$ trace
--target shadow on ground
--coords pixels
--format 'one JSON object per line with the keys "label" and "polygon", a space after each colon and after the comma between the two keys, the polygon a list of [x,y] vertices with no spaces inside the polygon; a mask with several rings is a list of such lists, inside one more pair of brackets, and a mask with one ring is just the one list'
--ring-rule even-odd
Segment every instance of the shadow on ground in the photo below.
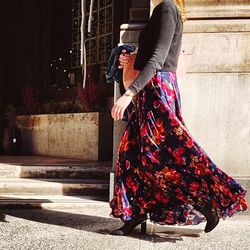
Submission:
{"label": "shadow on ground", "polygon": [[[40,223],[44,223],[54,225],[73,228],[79,230],[80,230],[102,234],[109,234],[113,230],[121,226],[122,222],[118,219],[82,214],[76,214],[59,211],[52,210],[34,209],[0,209],[0,222],[5,220],[5,215],[11,216]],[[152,224],[147,226],[147,234],[145,235],[140,234],[139,228],[135,229],[132,235],[128,236],[129,237],[139,238],[142,240],[153,242],[170,242],[174,243],[177,241],[183,241],[182,236],[189,237],[199,237],[199,234],[203,231],[200,229],[193,229],[187,228],[187,229],[172,227],[153,225]],[[118,235],[113,237],[119,237]]]}

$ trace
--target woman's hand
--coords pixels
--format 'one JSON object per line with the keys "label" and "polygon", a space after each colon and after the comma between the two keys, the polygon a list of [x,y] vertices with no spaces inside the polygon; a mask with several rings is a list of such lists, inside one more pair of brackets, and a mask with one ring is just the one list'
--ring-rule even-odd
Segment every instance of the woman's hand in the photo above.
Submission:
{"label": "woman's hand", "polygon": [[127,51],[126,50],[122,50],[122,52],[119,57],[119,64],[118,68],[121,69],[127,64],[130,63],[130,54],[125,52]]}
{"label": "woman's hand", "polygon": [[120,120],[123,118],[124,112],[132,100],[133,97],[129,95],[124,94],[117,100],[112,109],[111,112],[112,117],[115,121]]}

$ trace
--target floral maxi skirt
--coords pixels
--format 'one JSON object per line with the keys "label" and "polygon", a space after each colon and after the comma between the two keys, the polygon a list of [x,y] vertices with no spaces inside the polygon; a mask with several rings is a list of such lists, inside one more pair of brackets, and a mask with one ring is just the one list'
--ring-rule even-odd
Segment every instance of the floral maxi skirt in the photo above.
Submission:
{"label": "floral maxi skirt", "polygon": [[119,147],[116,165],[114,197],[110,203],[111,211],[110,215],[126,221],[137,217],[138,215],[148,213],[150,221],[160,224],[177,225],[194,225],[206,220],[204,216],[200,213],[198,208],[202,208],[209,202],[216,210],[219,217],[224,219],[248,208],[245,196],[247,191],[234,179],[219,169],[192,137],[186,127],[181,114],[180,96],[175,72],[158,71],[144,88],[138,94]]}

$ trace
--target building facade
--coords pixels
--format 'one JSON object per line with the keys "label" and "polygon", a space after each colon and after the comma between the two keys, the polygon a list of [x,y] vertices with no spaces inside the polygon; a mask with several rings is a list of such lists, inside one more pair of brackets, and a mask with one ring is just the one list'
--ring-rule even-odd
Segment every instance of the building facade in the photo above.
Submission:
{"label": "building facade", "polygon": [[[183,50],[188,51],[192,56],[186,77],[179,83],[182,97],[183,115],[190,131],[200,144],[216,163],[220,167],[228,173],[238,178],[249,186],[249,173],[250,158],[249,154],[250,140],[250,105],[249,101],[250,87],[250,52],[248,44],[250,37],[250,4],[248,0],[186,0],[188,19],[184,26]],[[0,15],[3,35],[1,40],[3,51],[1,62],[5,85],[3,98],[5,103],[12,104],[21,107],[20,113],[24,105],[33,105],[23,103],[23,86],[31,86],[33,90],[33,103],[40,103],[36,108],[49,113],[66,112],[71,109],[71,112],[77,111],[77,85],[82,83],[82,69],[80,63],[80,0],[69,1],[65,0],[42,0],[38,1],[26,0],[17,0],[11,1],[3,0],[0,4],[0,10],[6,12]],[[113,85],[105,85],[104,70],[111,49],[120,43],[136,44],[138,35],[144,24],[150,15],[151,0],[116,1],[112,0],[96,0],[94,6],[91,33],[86,34],[87,62],[88,71],[92,81],[107,89],[105,99],[110,101],[105,110],[109,112],[113,96],[118,97],[119,93],[117,87],[113,93]],[[114,125],[114,145],[113,156],[116,157],[116,151],[124,125],[117,121]],[[87,0],[86,4],[87,10],[91,0]]]}

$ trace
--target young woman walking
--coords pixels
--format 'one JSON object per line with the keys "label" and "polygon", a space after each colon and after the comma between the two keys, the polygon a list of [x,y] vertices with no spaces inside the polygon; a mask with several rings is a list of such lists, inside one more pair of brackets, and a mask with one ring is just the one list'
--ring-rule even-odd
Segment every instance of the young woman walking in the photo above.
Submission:
{"label": "young woman walking", "polygon": [[[187,129],[181,115],[181,108],[180,95],[177,82],[176,73],[178,58],[180,53],[183,27],[183,23],[185,19],[184,0],[153,0],[154,8],[151,17],[140,34],[138,41],[138,50],[133,69],[140,71],[137,77],[128,88],[124,95],[119,98],[113,107],[111,112],[114,120],[122,119],[125,110],[133,98],[134,106],[120,144],[116,166],[115,193],[110,205],[112,210],[111,215],[120,219],[125,223],[122,227],[113,231],[112,234],[119,235],[129,235],[135,227],[145,221],[148,214],[150,221],[164,225],[195,225],[207,220],[205,232],[209,232],[215,228],[220,218],[224,219],[247,209],[247,203],[245,197],[246,191],[238,182],[218,168],[215,164],[193,138]],[[120,60],[121,66],[127,65],[130,55],[121,55]]]}

